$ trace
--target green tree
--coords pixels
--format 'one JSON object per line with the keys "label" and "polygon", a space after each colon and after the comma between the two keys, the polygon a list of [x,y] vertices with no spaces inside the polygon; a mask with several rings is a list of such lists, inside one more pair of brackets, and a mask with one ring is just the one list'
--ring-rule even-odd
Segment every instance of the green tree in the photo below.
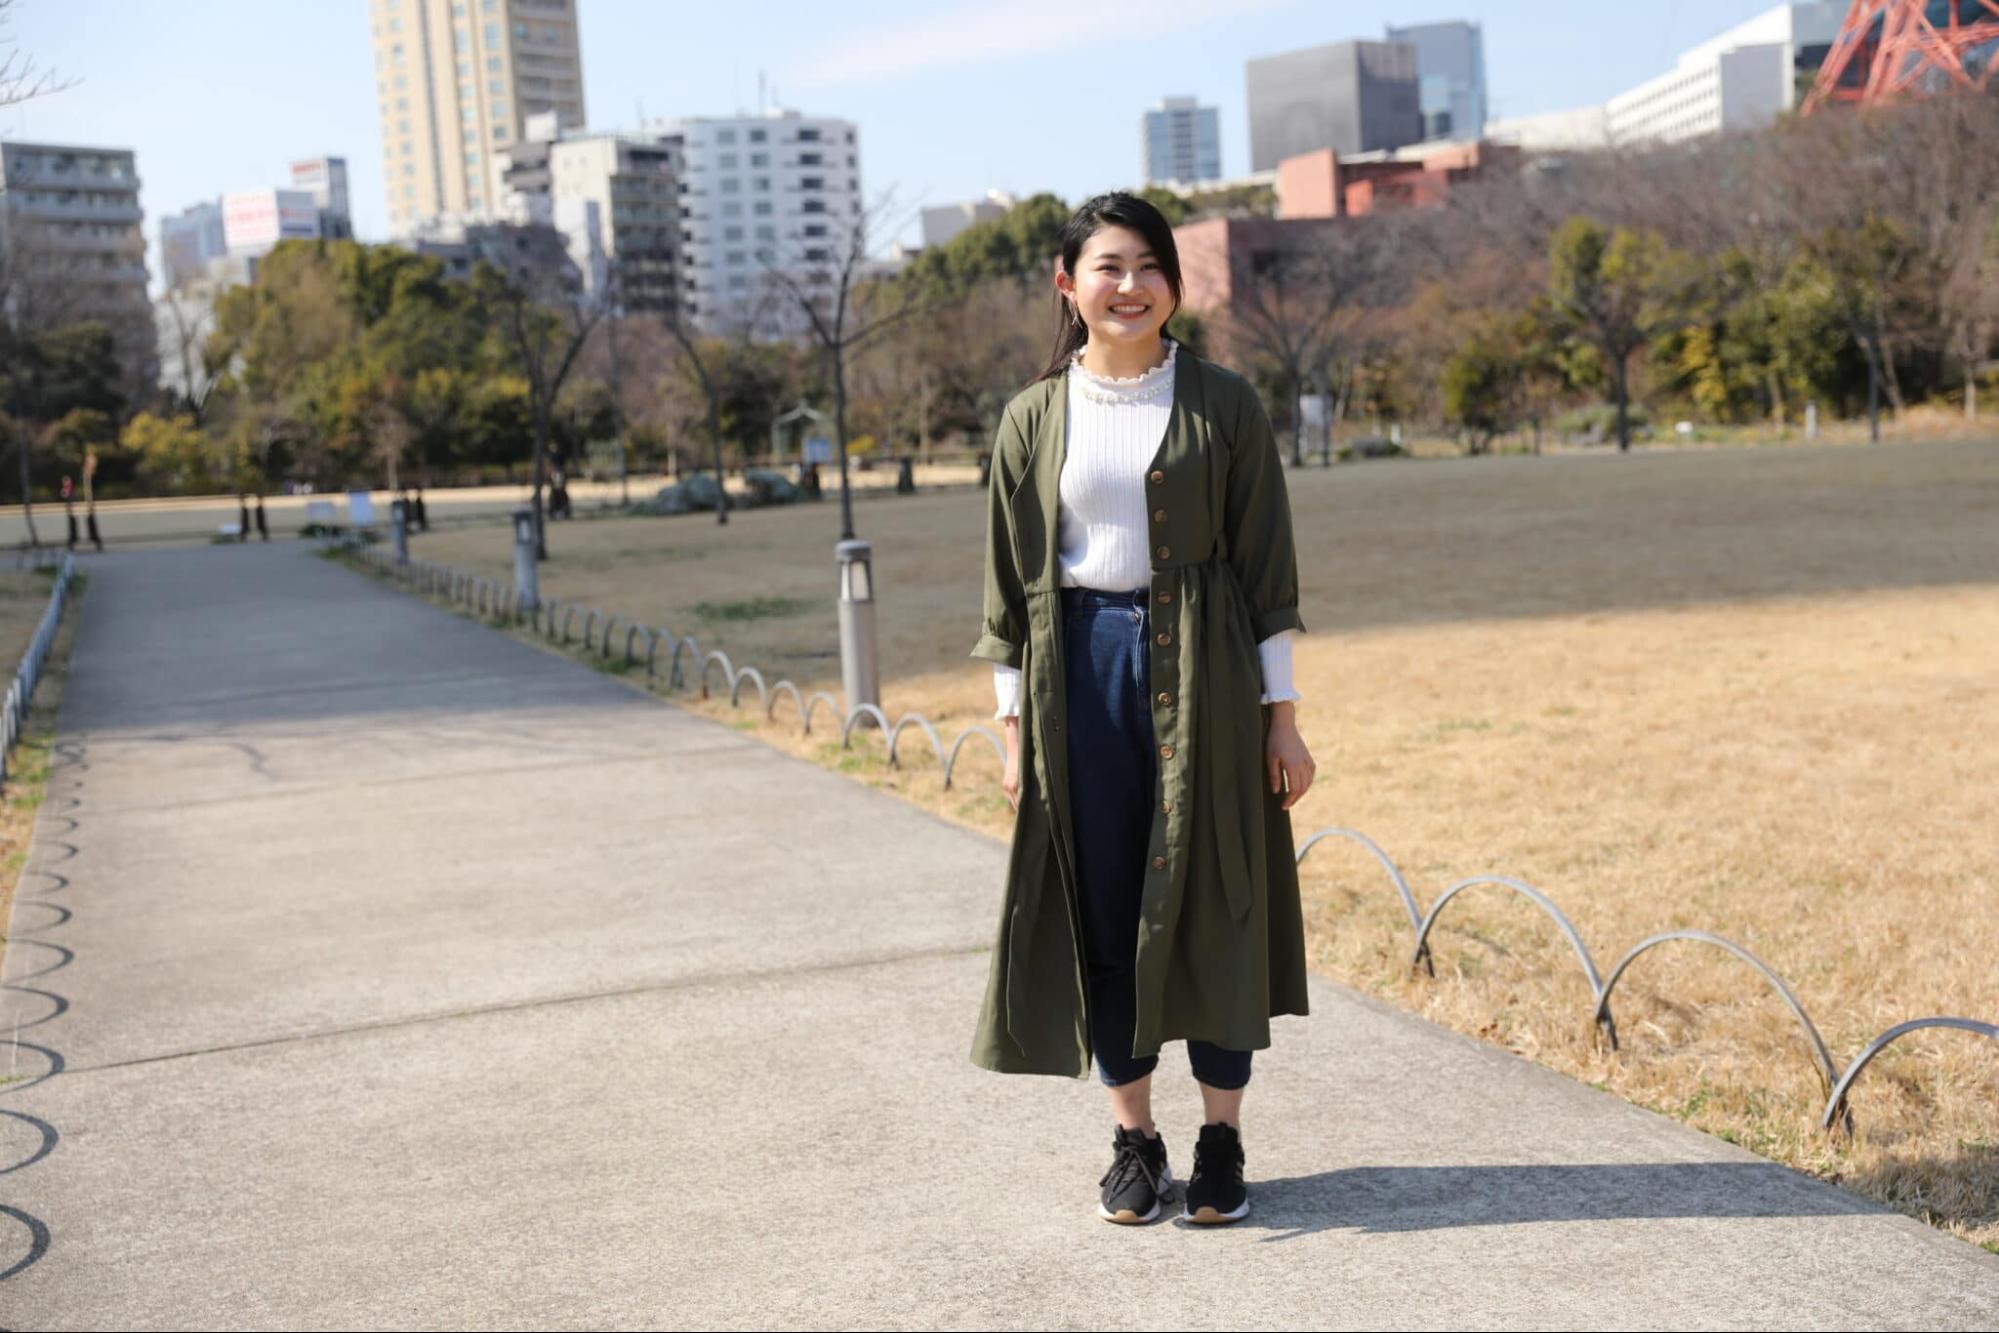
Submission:
{"label": "green tree", "polygon": [[1550,248],[1550,295],[1552,308],[1573,335],[1593,348],[1609,381],[1615,406],[1616,434],[1620,451],[1630,448],[1630,369],[1633,354],[1684,317],[1687,288],[1686,258],[1669,249],[1658,233],[1619,226],[1607,231],[1588,218],[1575,215],[1557,229]]}

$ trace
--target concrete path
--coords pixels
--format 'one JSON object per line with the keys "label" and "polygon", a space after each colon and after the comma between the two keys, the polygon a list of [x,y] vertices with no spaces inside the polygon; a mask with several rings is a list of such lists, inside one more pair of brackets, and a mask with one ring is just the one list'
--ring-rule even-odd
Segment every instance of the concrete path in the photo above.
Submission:
{"label": "concrete path", "polygon": [[[0,1007],[14,1079],[0,1093],[1,1322],[11,1327],[1245,1326],[1990,1326],[1999,1321],[1999,1258],[1497,1050],[1320,982],[1311,1019],[1284,1019],[1258,1067],[1245,1134],[1256,1212],[1228,1231],[1110,1227],[1093,1214],[1111,1126],[1093,1083],[991,1075],[968,1062],[1005,848],[291,547],[116,555],[94,563],[55,777],[16,909]],[[1172,1047],[1159,1109],[1182,1175],[1200,1112]]]}

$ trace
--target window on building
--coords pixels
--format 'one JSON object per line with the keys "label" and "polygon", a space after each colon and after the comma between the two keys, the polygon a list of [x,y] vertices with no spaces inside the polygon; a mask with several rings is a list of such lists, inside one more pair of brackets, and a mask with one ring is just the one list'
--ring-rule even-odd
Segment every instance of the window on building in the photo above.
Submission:
{"label": "window on building", "polygon": [[750,166],[754,168],[759,167],[767,167],[769,163],[769,157],[768,153],[760,152],[750,154]]}
{"label": "window on building", "polygon": [[742,216],[742,204],[737,201],[724,201],[721,206],[721,215],[725,218],[735,218]]}
{"label": "window on building", "polygon": [[772,212],[772,203],[767,200],[758,200],[753,203],[753,215],[758,216],[769,216]]}
{"label": "window on building", "polygon": [[739,193],[740,181],[734,178],[725,178],[719,182],[719,192],[726,194]]}
{"label": "window on building", "polygon": [[491,103],[490,110],[491,117],[497,122],[504,122],[508,120],[508,112],[507,103],[503,100],[496,100]]}
{"label": "window on building", "polygon": [[714,142],[718,145],[734,145],[737,141],[737,132],[732,129],[722,129],[715,132]]}
{"label": "window on building", "polygon": [[800,153],[797,165],[804,166],[817,166],[822,165],[822,155],[815,152]]}
{"label": "window on building", "polygon": [[803,235],[808,238],[824,238],[828,233],[827,227],[823,224],[808,224],[803,229]]}
{"label": "window on building", "polygon": [[503,125],[496,125],[493,130],[492,135],[494,142],[499,143],[507,142],[509,135],[509,131],[507,127]]}
{"label": "window on building", "polygon": [[507,90],[503,79],[496,78],[489,81],[488,90],[489,96],[503,96]]}
{"label": "window on building", "polygon": [[802,213],[815,214],[825,213],[826,209],[825,200],[814,198],[801,201],[800,209]]}
{"label": "window on building", "polygon": [[855,131],[849,128],[845,133],[845,142],[852,145],[855,141]]}
{"label": "window on building", "polygon": [[859,188],[858,178],[849,177],[847,187],[850,192],[858,192]]}
{"label": "window on building", "polygon": [[503,62],[501,58],[497,56],[489,56],[486,62],[486,66],[489,72],[496,73],[500,72],[503,66]]}
{"label": "window on building", "polygon": [[797,138],[798,142],[818,142],[821,134],[817,128],[802,128],[798,131]]}
{"label": "window on building", "polygon": [[723,228],[723,241],[728,242],[741,242],[744,238],[743,228],[737,226]]}
{"label": "window on building", "polygon": [[499,24],[487,23],[483,27],[485,45],[489,48],[497,48],[502,44]]}
{"label": "window on building", "polygon": [[772,241],[776,239],[774,226],[768,225],[760,225],[755,228],[756,239],[763,241]]}
{"label": "window on building", "polygon": [[751,129],[748,133],[748,141],[751,143],[764,143],[767,139],[767,132],[762,129]]}
{"label": "window on building", "polygon": [[394,86],[397,91],[401,92],[407,90],[407,83],[406,76],[401,74],[397,74],[394,79]]}
{"label": "window on building", "polygon": [[728,170],[738,169],[739,163],[738,155],[733,153],[718,154],[717,165],[719,169]]}
{"label": "window on building", "polygon": [[771,188],[771,179],[768,177],[756,177],[753,181],[752,187],[755,192],[769,192]]}
{"label": "window on building", "polygon": [[471,64],[468,59],[460,59],[458,62],[458,71],[461,79],[470,79],[472,75]]}
{"label": "window on building", "polygon": [[857,155],[851,154],[847,154],[846,163],[850,168],[857,167]]}
{"label": "window on building", "polygon": [[809,191],[824,189],[824,177],[801,177],[799,181],[799,189]]}

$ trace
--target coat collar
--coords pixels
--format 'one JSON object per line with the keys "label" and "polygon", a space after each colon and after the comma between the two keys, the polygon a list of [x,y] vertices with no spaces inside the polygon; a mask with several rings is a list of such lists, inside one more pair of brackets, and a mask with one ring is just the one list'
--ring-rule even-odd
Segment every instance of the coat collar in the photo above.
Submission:
{"label": "coat collar", "polygon": [[[1049,381],[1051,394],[1031,443],[1031,454],[1025,469],[1043,503],[1053,503],[1066,455],[1069,373],[1067,369]],[[1197,358],[1181,343],[1176,348],[1173,401],[1168,426],[1161,442],[1147,465],[1147,472],[1159,467],[1174,438],[1189,438],[1201,413],[1203,398]]]}

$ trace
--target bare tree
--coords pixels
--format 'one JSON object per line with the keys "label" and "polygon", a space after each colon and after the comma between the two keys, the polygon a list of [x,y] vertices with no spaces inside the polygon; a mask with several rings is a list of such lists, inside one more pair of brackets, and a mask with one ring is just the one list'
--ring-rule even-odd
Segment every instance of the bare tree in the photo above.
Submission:
{"label": "bare tree", "polygon": [[17,104],[38,97],[53,95],[76,85],[76,79],[59,79],[54,71],[38,68],[31,53],[21,52],[6,32],[17,6],[17,0],[0,0],[0,107]]}
{"label": "bare tree", "polygon": [[1292,467],[1303,465],[1303,426],[1300,396],[1309,380],[1331,385],[1350,379],[1354,347],[1350,345],[1367,295],[1383,278],[1386,232],[1372,220],[1334,220],[1314,233],[1273,232],[1270,244],[1248,246],[1231,251],[1231,303],[1223,315],[1226,332],[1238,348],[1267,362],[1276,372],[1285,392],[1290,424]]}
{"label": "bare tree", "polygon": [[476,285],[478,296],[509,354],[509,358],[527,384],[534,442],[532,500],[538,559],[547,560],[544,489],[547,483],[552,419],[563,386],[606,307],[602,294],[589,294],[560,234],[547,226],[495,228],[478,248],[483,264]]}
{"label": "bare tree", "polygon": [[787,239],[787,252],[767,248],[758,252],[769,287],[788,296],[787,309],[798,315],[825,359],[834,394],[834,423],[841,483],[841,540],[854,538],[847,452],[848,371],[850,359],[859,349],[930,307],[916,288],[872,273],[867,250],[868,236],[899,233],[911,217],[897,210],[892,189],[844,219],[827,214],[823,223],[801,224],[820,227],[824,235],[812,235],[802,229]]}
{"label": "bare tree", "polygon": [[198,429],[205,424],[207,405],[218,378],[207,362],[206,347],[215,326],[213,293],[170,288],[161,299],[171,334],[172,349],[184,401]]}

